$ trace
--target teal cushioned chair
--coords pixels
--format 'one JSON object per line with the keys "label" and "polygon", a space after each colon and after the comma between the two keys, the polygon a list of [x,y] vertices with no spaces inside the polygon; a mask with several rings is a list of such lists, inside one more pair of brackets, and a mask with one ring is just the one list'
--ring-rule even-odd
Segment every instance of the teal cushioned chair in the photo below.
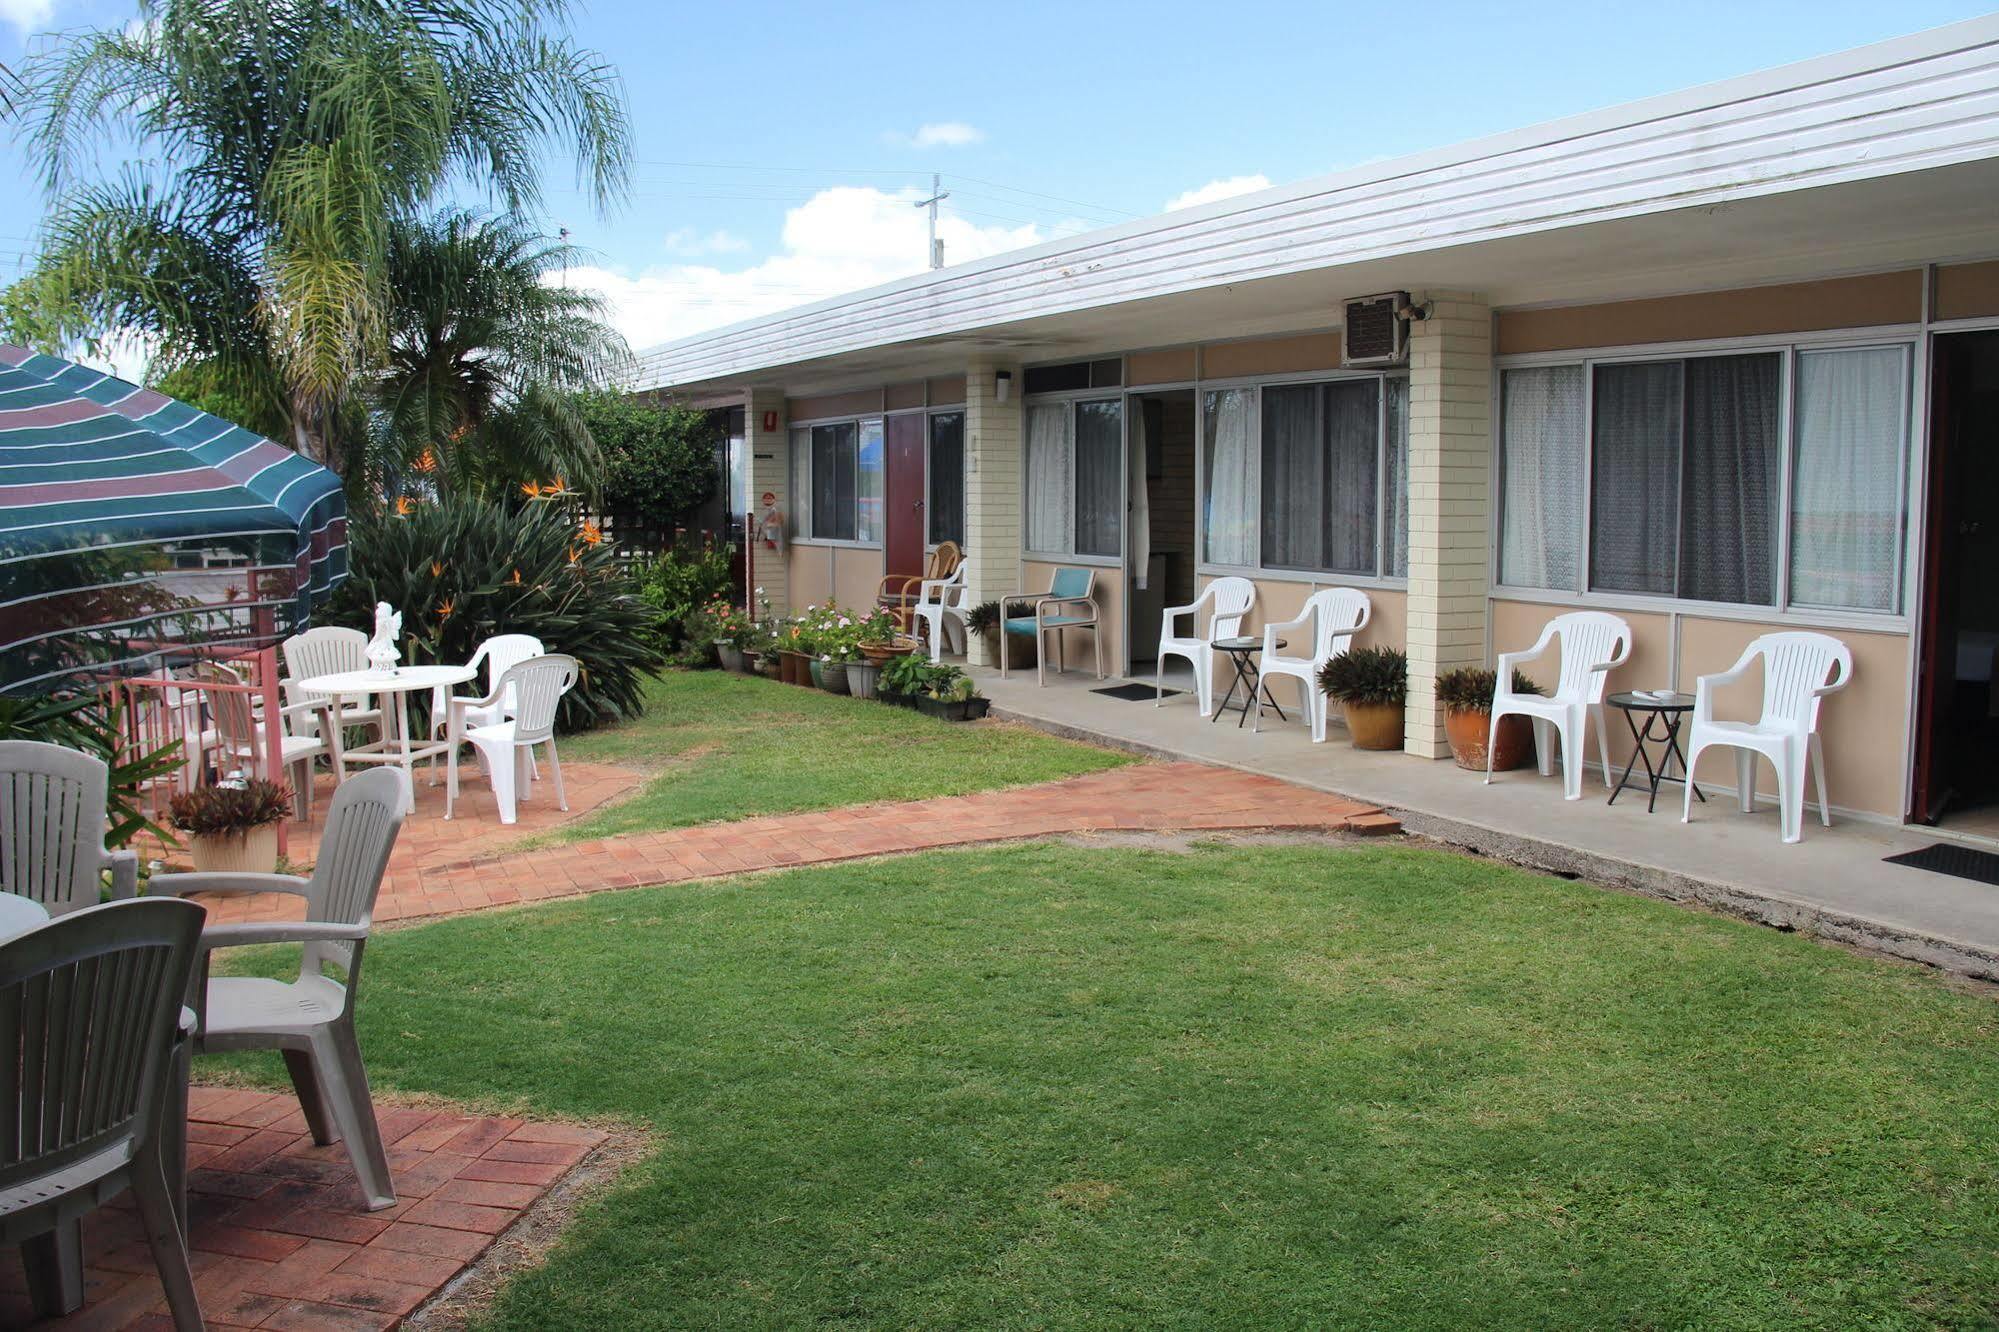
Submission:
{"label": "teal cushioned chair", "polygon": [[[1062,631],[1088,628],[1095,648],[1097,678],[1104,678],[1098,607],[1093,597],[1096,571],[1090,567],[1056,567],[1047,592],[1024,592],[1008,595],[1001,600],[1004,632],[1011,635],[1032,636],[1037,648],[1037,682],[1045,686],[1048,637],[1052,632],[1058,672],[1062,671]],[[1017,604],[1032,603],[1032,614],[1016,615],[1010,613]],[[1007,675],[1007,651],[999,652],[1002,677]]]}

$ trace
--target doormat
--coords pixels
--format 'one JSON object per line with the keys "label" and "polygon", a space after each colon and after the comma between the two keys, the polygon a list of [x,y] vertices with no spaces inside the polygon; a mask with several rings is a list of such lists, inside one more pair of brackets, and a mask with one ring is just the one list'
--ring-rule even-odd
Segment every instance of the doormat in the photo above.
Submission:
{"label": "doormat", "polygon": [[1999,885],[1999,854],[1953,844],[1939,843],[1885,858],[1886,863],[1898,864],[1993,885]]}
{"label": "doormat", "polygon": [[[1155,687],[1136,683],[1128,683],[1120,685],[1094,689],[1090,692],[1126,701],[1152,701],[1157,695]],[[1174,697],[1183,691],[1168,688],[1163,691],[1163,697]]]}

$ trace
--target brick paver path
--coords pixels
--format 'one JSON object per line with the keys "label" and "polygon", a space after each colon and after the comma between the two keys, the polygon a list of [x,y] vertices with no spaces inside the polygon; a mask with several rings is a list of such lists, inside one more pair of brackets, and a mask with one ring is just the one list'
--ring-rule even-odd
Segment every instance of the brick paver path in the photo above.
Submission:
{"label": "brick paver path", "polygon": [[[1189,762],[1137,764],[1051,783],[913,802],[876,804],[634,834],[515,853],[494,844],[437,837],[436,827],[451,828],[426,809],[426,789],[418,788],[418,815],[405,823],[404,842],[422,838],[419,850],[400,844],[377,906],[377,921],[407,920],[593,892],[981,842],[1095,830],[1207,830],[1296,829],[1392,832],[1401,825],[1376,807],[1342,799],[1268,777]],[[301,910],[296,898],[266,895],[208,902],[222,920],[286,918]]]}
{"label": "brick paver path", "polygon": [[[210,1326],[279,1329],[382,1329],[392,1327],[463,1270],[605,1137],[598,1130],[436,1110],[377,1107],[399,1198],[394,1208],[366,1212],[342,1145],[314,1147],[293,1095],[196,1087],[191,1098],[189,1128],[191,1261],[205,1318]],[[85,1224],[86,1305],[71,1317],[36,1325],[61,1330],[171,1328],[151,1255],[128,1194],[90,1215]],[[17,1249],[0,1254],[0,1326],[21,1327],[31,1318]]]}

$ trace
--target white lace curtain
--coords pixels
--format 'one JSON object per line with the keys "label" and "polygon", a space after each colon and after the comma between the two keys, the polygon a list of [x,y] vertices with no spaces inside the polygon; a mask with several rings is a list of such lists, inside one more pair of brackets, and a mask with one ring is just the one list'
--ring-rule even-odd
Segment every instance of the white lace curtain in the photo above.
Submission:
{"label": "white lace curtain", "polygon": [[1076,484],[1074,553],[1112,557],[1120,554],[1123,499],[1121,404],[1118,400],[1077,402],[1075,434]]}
{"label": "white lace curtain", "polygon": [[1208,563],[1247,568],[1256,564],[1256,478],[1257,446],[1253,428],[1253,391],[1239,388],[1208,392],[1204,405],[1205,465],[1205,543]]}
{"label": "white lace curtain", "polygon": [[1070,550],[1074,496],[1074,448],[1071,406],[1068,402],[1032,403],[1027,410],[1027,547],[1033,552],[1066,553]]}
{"label": "white lace curtain", "polygon": [[1500,582],[1511,586],[1573,590],[1579,587],[1585,435],[1583,369],[1579,365],[1509,369],[1504,374],[1502,394],[1502,531],[1500,561]]}
{"label": "white lace curtain", "polygon": [[1797,358],[1797,456],[1792,505],[1790,599],[1796,604],[1884,611],[1896,609],[1902,537],[1902,510],[1899,481],[1903,465],[1907,373],[1905,349],[1894,347],[1800,352]]}

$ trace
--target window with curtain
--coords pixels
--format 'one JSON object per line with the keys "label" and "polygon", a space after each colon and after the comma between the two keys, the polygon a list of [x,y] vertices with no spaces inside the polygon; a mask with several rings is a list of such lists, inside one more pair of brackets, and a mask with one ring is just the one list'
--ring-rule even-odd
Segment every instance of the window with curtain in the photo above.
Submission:
{"label": "window with curtain", "polygon": [[885,457],[882,421],[877,418],[792,429],[793,529],[814,539],[877,542],[882,539],[883,472]]}
{"label": "window with curtain", "polygon": [[1382,432],[1380,380],[1362,379],[1311,385],[1265,387],[1262,396],[1261,466],[1261,551],[1263,567],[1305,571],[1374,574],[1377,566],[1377,511]]}
{"label": "window with curtain", "polygon": [[[1775,607],[1780,597],[1779,568],[1789,567],[1788,606],[1890,612],[1900,609],[1909,411],[1909,348],[1801,348],[1656,361],[1513,368],[1503,370],[1501,412],[1500,583],[1575,591],[1580,543],[1588,537],[1588,590],[1672,596],[1687,600]],[[1791,377],[1790,447],[1782,441],[1787,358]],[[1789,548],[1781,512],[1789,466]],[[1583,515],[1584,457],[1589,459],[1587,534]]]}
{"label": "window with curtain", "polygon": [[[811,512],[810,494],[811,432],[806,428],[792,428],[790,432],[789,494],[790,498],[789,534],[794,536],[811,534],[810,516]],[[753,513],[761,513],[760,497],[752,496]]]}
{"label": "window with curtain", "polygon": [[1406,378],[1392,378],[1385,381],[1386,436],[1383,453],[1385,510],[1382,515],[1384,574],[1393,577],[1406,577],[1408,573],[1408,465],[1409,429],[1408,412],[1409,382]]}
{"label": "window with curtain", "polygon": [[1122,399],[1031,402],[1027,408],[1025,538],[1027,550],[1041,554],[1114,556],[1120,555],[1124,499],[1123,481]]}
{"label": "window with curtain", "polygon": [[1027,410],[1025,522],[1026,546],[1030,551],[1060,553],[1067,552],[1072,529],[1074,465],[1072,406],[1067,402],[1032,403]]}
{"label": "window with curtain", "polygon": [[927,539],[933,545],[948,541],[963,545],[965,540],[964,416],[961,411],[930,415],[927,469],[928,502],[927,507]]}
{"label": "window with curtain", "polygon": [[1909,372],[1906,347],[1801,351],[1796,359],[1795,458],[1791,500],[1790,600],[1798,605],[1891,612],[1899,608],[1903,521],[1901,480],[1904,466]]}
{"label": "window with curtain", "polygon": [[810,431],[811,517],[811,535],[817,539],[856,540],[856,455],[857,427],[854,422],[813,426]]}
{"label": "window with curtain", "polygon": [[1246,387],[1210,391],[1204,395],[1204,508],[1205,558],[1208,563],[1237,567],[1254,566],[1257,556],[1257,447],[1254,435],[1255,391]]}
{"label": "window with curtain", "polygon": [[881,419],[872,419],[859,422],[856,456],[855,510],[855,540],[880,543],[884,535],[885,426]]}
{"label": "window with curtain", "polygon": [[1120,536],[1124,501],[1122,467],[1122,404],[1117,400],[1076,402],[1074,427],[1076,482],[1074,553],[1115,557],[1121,553]]}

